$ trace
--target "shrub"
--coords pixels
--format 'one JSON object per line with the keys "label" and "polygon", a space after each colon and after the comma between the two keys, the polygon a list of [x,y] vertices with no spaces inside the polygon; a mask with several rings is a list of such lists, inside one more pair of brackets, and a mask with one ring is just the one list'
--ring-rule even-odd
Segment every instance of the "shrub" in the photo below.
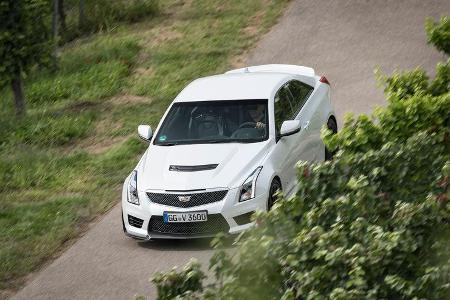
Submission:
{"label": "shrub", "polygon": [[411,96],[417,94],[427,94],[429,87],[429,79],[424,70],[417,67],[414,71],[395,72],[390,76],[383,76],[377,70],[378,79],[383,86],[384,84],[384,91],[388,99],[403,99]]}
{"label": "shrub", "polygon": [[430,93],[435,96],[445,94],[450,92],[450,59],[448,59],[446,63],[438,63],[436,70],[436,75],[435,79],[431,82],[429,89]]}
{"label": "shrub", "polygon": [[434,20],[430,18],[426,20],[425,27],[429,43],[433,44],[437,49],[447,54],[447,56],[450,52],[450,16],[442,16],[439,22],[435,22]]}
{"label": "shrub", "polygon": [[206,277],[200,268],[200,264],[196,260],[191,260],[183,269],[180,273],[175,269],[174,269],[167,273],[161,273],[156,275],[152,280],[153,282],[157,284],[159,298],[164,299],[173,299],[178,295],[183,294],[190,291],[201,291],[202,287],[201,284],[202,280]]}
{"label": "shrub", "polygon": [[[327,131],[323,131],[323,137],[331,149],[335,149],[338,147],[345,152],[357,153],[379,149],[387,142],[403,143],[410,137],[421,131],[437,134],[443,142],[448,142],[450,123],[450,117],[448,113],[450,110],[450,95],[446,94],[438,97],[433,97],[429,95],[417,95],[406,99],[390,101],[388,109],[377,109],[372,118],[363,115],[356,118],[350,115],[345,120],[344,125],[339,134],[333,135]],[[372,121],[376,118],[377,122]]]}

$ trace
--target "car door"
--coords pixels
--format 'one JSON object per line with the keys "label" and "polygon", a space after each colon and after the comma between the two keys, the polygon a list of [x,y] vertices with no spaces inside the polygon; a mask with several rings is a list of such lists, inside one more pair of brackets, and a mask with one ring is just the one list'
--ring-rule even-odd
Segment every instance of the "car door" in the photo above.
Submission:
{"label": "car door", "polygon": [[297,161],[301,160],[306,161],[313,162],[318,160],[317,151],[317,136],[318,134],[320,139],[320,128],[318,128],[314,117],[315,108],[311,101],[308,101],[314,89],[314,88],[304,83],[297,80],[293,80],[288,82],[287,86],[293,98],[292,103],[294,109],[293,118],[301,121],[301,130],[302,134],[298,138],[298,144],[291,155],[295,156]]}
{"label": "car door", "polygon": [[[272,160],[277,171],[280,177],[284,193],[289,196],[294,189],[297,181],[296,172],[297,171],[296,164],[299,159],[297,153],[302,153],[305,145],[303,144],[305,134],[304,130],[292,135],[279,138],[280,127],[284,121],[294,119],[296,111],[292,95],[289,90],[288,84],[284,84],[277,92],[274,99],[274,113],[275,127],[277,139],[275,148],[272,154]],[[301,157],[306,160],[308,157]]]}

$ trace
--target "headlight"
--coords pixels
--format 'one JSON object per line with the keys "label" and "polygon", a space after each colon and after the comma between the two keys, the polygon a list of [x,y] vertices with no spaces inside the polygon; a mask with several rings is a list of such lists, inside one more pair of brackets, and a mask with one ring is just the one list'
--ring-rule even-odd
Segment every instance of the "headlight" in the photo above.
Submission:
{"label": "headlight", "polygon": [[137,187],[137,172],[135,169],[131,174],[128,186],[128,194],[127,201],[130,203],[137,205],[139,205],[139,201]]}
{"label": "headlight", "polygon": [[262,165],[261,167],[256,168],[244,182],[241,189],[240,197],[239,202],[245,201],[254,198],[255,196],[256,181],[262,169]]}

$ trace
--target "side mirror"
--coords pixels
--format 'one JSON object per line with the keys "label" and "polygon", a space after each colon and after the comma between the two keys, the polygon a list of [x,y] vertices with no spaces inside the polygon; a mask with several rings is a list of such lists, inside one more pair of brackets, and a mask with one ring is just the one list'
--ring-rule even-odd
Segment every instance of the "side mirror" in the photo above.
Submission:
{"label": "side mirror", "polygon": [[145,141],[150,142],[151,139],[153,134],[151,127],[148,125],[139,125],[138,128],[138,133],[141,139],[142,139]]}
{"label": "side mirror", "polygon": [[298,120],[288,120],[283,122],[280,131],[280,137],[287,136],[295,134],[299,132],[301,128],[300,121]]}

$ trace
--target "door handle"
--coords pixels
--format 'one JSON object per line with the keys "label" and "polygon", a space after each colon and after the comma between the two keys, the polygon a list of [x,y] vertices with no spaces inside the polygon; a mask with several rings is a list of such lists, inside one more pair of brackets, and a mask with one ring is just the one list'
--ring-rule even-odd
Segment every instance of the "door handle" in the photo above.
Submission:
{"label": "door handle", "polygon": [[308,130],[310,123],[309,119],[308,121],[303,122],[303,128],[306,130]]}

